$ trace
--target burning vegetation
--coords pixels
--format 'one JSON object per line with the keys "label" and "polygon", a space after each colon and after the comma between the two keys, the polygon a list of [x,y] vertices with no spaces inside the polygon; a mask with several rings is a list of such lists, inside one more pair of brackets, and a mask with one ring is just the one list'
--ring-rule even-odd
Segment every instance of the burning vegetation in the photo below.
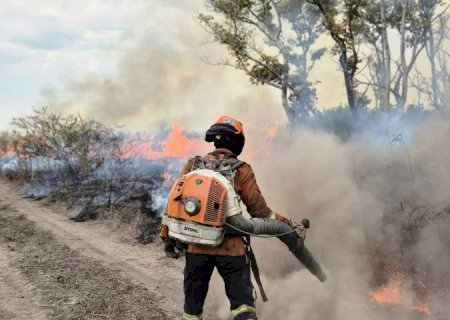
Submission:
{"label": "burning vegetation", "polygon": [[[272,249],[273,243],[264,242],[262,249],[256,240],[255,251],[265,250],[261,264],[268,283],[269,303],[262,306],[264,319],[276,319],[281,317],[274,305],[288,302],[295,306],[284,318],[290,320],[308,314],[311,319],[340,318],[351,309],[355,309],[349,320],[365,316],[369,319],[444,319],[449,310],[443,301],[448,301],[450,284],[446,274],[450,263],[448,251],[450,244],[449,232],[450,200],[445,191],[449,169],[447,161],[450,152],[446,146],[447,118],[439,120],[427,113],[420,122],[408,126],[408,118],[389,123],[406,134],[390,135],[388,145],[380,145],[381,127],[387,128],[384,116],[368,118],[364,132],[351,129],[360,135],[358,140],[344,129],[340,138],[323,130],[320,117],[311,122],[308,129],[292,134],[279,125],[270,126],[249,142],[245,160],[252,159],[263,191],[269,203],[277,205],[293,219],[310,218],[314,226],[310,240],[314,248],[322,248],[317,257],[323,262],[331,280],[322,288],[315,287],[290,269],[291,260]],[[82,206],[80,213],[72,219],[79,221],[96,218],[100,213],[117,212],[125,224],[139,219],[141,232],[137,239],[143,243],[152,242],[156,236],[169,188],[187,158],[207,151],[199,136],[186,134],[178,123],[159,135],[121,133],[98,122],[85,120],[78,116],[63,116],[41,109],[31,116],[15,120],[16,131],[0,136],[1,151],[0,164],[3,175],[23,182],[25,195],[31,198],[66,202],[68,206]],[[263,260],[276,254],[280,257],[275,263],[266,264]],[[328,306],[315,312],[307,311],[326,302]],[[333,111],[324,123],[329,123],[337,111]],[[430,154],[439,155],[430,166]],[[279,302],[288,287],[289,297]],[[280,153],[285,158],[281,166],[279,161]],[[308,296],[304,291],[294,291],[309,288]],[[276,185],[283,186],[282,190],[275,189]],[[417,109],[412,117],[417,120]],[[302,299],[291,299],[302,295]]]}
{"label": "burning vegetation", "polygon": [[178,124],[174,124],[170,130],[160,138],[146,134],[125,134],[105,126],[98,121],[86,120],[79,116],[73,115],[64,116],[44,109],[34,111],[34,115],[14,119],[13,124],[16,130],[11,133],[4,133],[0,138],[1,147],[0,162],[3,175],[12,180],[18,180],[24,183],[24,195],[35,200],[45,198],[52,201],[65,201],[70,206],[82,206],[80,213],[72,219],[79,222],[89,219],[96,219],[99,213],[110,211],[119,212],[122,221],[127,222],[142,220],[142,233],[138,238],[142,243],[152,242],[159,227],[160,216],[165,205],[166,197],[172,181],[178,174],[184,159],[200,152],[200,139],[183,135],[183,128]]}

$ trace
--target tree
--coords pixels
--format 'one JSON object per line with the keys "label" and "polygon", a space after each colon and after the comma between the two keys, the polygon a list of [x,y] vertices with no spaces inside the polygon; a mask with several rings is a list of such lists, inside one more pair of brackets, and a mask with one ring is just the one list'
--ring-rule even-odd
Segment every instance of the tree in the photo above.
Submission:
{"label": "tree", "polygon": [[26,161],[35,157],[42,157],[61,161],[67,165],[75,176],[80,180],[84,179],[102,164],[105,159],[119,157],[121,152],[121,138],[111,129],[106,127],[98,121],[84,119],[78,115],[73,115],[63,116],[58,113],[49,112],[47,108],[34,111],[34,115],[21,117],[13,119],[12,124],[17,130],[15,133],[15,150],[19,158]]}
{"label": "tree", "polygon": [[2,156],[8,152],[10,147],[11,142],[11,138],[9,132],[5,131],[1,133],[0,134],[0,156]]}
{"label": "tree", "polygon": [[445,14],[449,6],[446,6],[440,13],[436,13],[438,7],[444,5],[443,0],[430,0],[426,1],[422,0],[418,4],[423,21],[426,34],[426,42],[425,46],[428,59],[430,63],[431,79],[432,105],[437,109],[439,109],[441,104],[440,101],[439,77],[437,67],[438,53],[443,50],[443,44],[447,31],[447,20]]}
{"label": "tree", "polygon": [[370,80],[365,83],[372,87],[375,95],[377,106],[386,107],[390,106],[391,84],[391,52],[390,43],[388,35],[389,26],[391,26],[396,17],[396,12],[394,9],[393,2],[388,0],[372,1],[367,3],[365,20],[366,22],[363,27],[362,34],[364,41],[373,52],[366,58]]}
{"label": "tree", "polygon": [[[437,89],[438,101],[441,101],[443,99],[442,95],[450,85],[450,69],[448,65],[448,58],[450,54],[444,49],[442,44],[446,41],[450,39],[450,35],[448,27],[449,17],[448,15],[440,15],[437,20],[435,32],[435,36],[437,39],[436,54],[435,58],[438,65],[437,72],[437,80],[438,84]],[[440,102],[437,106],[441,106]]]}
{"label": "tree", "polygon": [[206,29],[214,35],[216,41],[226,46],[234,62],[227,61],[223,63],[245,72],[253,84],[268,85],[280,90],[282,105],[289,123],[292,127],[297,125],[304,119],[314,113],[316,96],[314,85],[309,79],[309,75],[315,64],[324,55],[325,49],[321,48],[314,50],[313,45],[323,31],[316,9],[307,5],[304,1],[298,0],[269,1],[264,0],[207,0],[212,10],[223,19],[210,15],[199,14],[199,20]]}
{"label": "tree", "polygon": [[[433,106],[437,103],[438,94],[436,62],[438,50],[442,45],[442,33],[433,30],[433,25],[443,13],[436,15],[436,9],[443,2],[439,0],[403,0],[399,1],[385,0],[376,0],[367,4],[366,11],[366,23],[363,30],[364,39],[374,53],[370,56],[372,60],[368,62],[371,80],[365,84],[373,85],[375,95],[380,105],[385,107],[390,105],[390,95],[393,94],[399,107],[405,109],[410,86],[414,87],[420,93],[432,92]],[[431,88],[427,87],[424,82],[425,78],[416,65],[417,59],[426,47],[430,63],[432,83]],[[391,47],[389,41],[388,32],[397,31],[399,41],[399,57],[395,64],[395,74],[391,74]],[[410,76],[413,70],[417,71],[415,77]]]}
{"label": "tree", "polygon": [[[408,96],[409,81],[409,77],[418,57],[425,46],[426,42],[426,30],[423,18],[420,12],[420,7],[417,2],[413,2],[412,0],[401,0],[397,5],[397,10],[401,13],[399,21],[394,21],[393,26],[398,31],[400,38],[400,59],[396,62],[397,68],[392,80],[393,84],[391,91],[393,93],[399,108],[405,109]],[[409,49],[409,60],[407,57],[407,49]]]}
{"label": "tree", "polygon": [[308,2],[316,7],[321,13],[324,26],[331,36],[335,43],[335,52],[339,57],[340,66],[343,73],[349,107],[355,120],[358,118],[358,95],[356,91],[355,76],[358,70],[358,66],[360,62],[359,53],[360,35],[364,21],[366,2],[365,0],[345,0],[341,1],[333,0],[308,0]]}

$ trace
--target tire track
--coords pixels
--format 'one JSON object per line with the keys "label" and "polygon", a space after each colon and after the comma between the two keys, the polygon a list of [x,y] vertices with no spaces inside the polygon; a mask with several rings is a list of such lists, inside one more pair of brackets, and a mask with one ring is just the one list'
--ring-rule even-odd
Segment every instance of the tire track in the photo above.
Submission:
{"label": "tire track", "polygon": [[145,286],[154,293],[162,309],[175,318],[182,309],[182,275],[183,261],[165,258],[160,245],[132,245],[121,242],[117,234],[112,233],[112,231],[97,221],[78,223],[69,220],[67,216],[56,213],[38,202],[26,200],[3,181],[0,184],[1,203],[14,209],[18,214],[22,214],[45,230],[52,232],[59,241],[78,251],[83,255],[123,271],[135,282]]}

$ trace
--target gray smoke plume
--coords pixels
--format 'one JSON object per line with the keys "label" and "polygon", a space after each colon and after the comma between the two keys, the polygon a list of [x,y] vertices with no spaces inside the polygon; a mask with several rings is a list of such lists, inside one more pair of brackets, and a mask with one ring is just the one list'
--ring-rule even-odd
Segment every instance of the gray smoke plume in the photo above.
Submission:
{"label": "gray smoke plume", "polygon": [[[252,164],[262,191],[272,209],[298,221],[305,217],[310,218],[312,226],[307,236],[307,244],[328,273],[330,279],[323,284],[305,270],[301,270],[297,262],[277,239],[254,239],[254,247],[270,302],[258,303],[259,319],[284,319],[288,320],[313,319],[426,319],[427,315],[413,310],[423,303],[427,303],[435,319],[449,319],[450,309],[448,302],[450,298],[448,272],[450,265],[450,143],[450,116],[440,114],[430,118],[412,132],[410,139],[402,139],[401,135],[386,136],[384,145],[368,136],[362,135],[344,143],[334,136],[323,132],[307,130],[295,136],[280,136],[265,154],[254,160]],[[400,276],[404,302],[400,305],[381,305],[373,301],[370,293]],[[228,319],[229,307],[220,287],[224,285],[216,277],[213,282],[210,301],[223,305],[217,312],[218,319]],[[397,128],[400,133],[404,128]]]}
{"label": "gray smoke plume", "polygon": [[[236,71],[229,67],[213,65],[225,59],[226,53],[221,46],[211,44],[211,38],[195,19],[196,12],[205,8],[197,1],[152,1],[142,3],[143,18],[148,19],[147,23],[130,22],[131,29],[127,35],[126,45],[121,52],[117,57],[117,66],[111,75],[91,74],[79,77],[65,77],[55,86],[49,86],[43,90],[43,103],[53,110],[71,113],[79,113],[88,118],[95,118],[108,125],[116,124],[123,125],[132,130],[149,130],[161,124],[166,125],[179,121],[186,129],[197,130],[208,125],[223,113],[245,115],[249,118],[256,118],[252,106],[264,111],[256,115],[257,119],[284,119],[283,110],[278,105],[278,91],[267,88],[251,86],[245,74]],[[158,14],[148,16],[143,12],[153,12],[156,9]]]}

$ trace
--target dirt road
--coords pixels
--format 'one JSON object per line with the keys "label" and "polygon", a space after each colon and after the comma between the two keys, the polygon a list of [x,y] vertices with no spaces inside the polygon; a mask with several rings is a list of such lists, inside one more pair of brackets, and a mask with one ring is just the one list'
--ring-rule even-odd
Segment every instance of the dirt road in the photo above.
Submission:
{"label": "dirt road", "polygon": [[[91,221],[83,223],[72,222],[66,214],[57,213],[37,202],[23,198],[17,190],[4,182],[0,180],[0,197],[1,205],[10,208],[19,215],[23,215],[39,227],[52,233],[57,241],[69,247],[83,256],[99,262],[105,266],[114,269],[123,271],[132,281],[145,287],[153,294],[159,306],[166,312],[170,319],[174,319],[179,315],[182,304],[182,294],[181,290],[183,261],[166,258],[162,253],[161,245],[134,245],[120,241],[120,234],[115,234],[107,227],[98,221]],[[29,303],[31,298],[21,298],[28,297],[39,299],[34,293],[32,285],[23,276],[19,271],[7,265],[8,253],[5,249],[0,247],[0,301],[0,314],[11,314],[12,310],[6,309],[10,302],[15,299],[22,299],[27,301],[30,306],[23,309],[20,314],[15,313],[15,319],[46,319],[45,314],[40,310],[34,310],[33,306],[39,303]],[[2,296],[1,292],[9,292],[18,292],[15,296]],[[10,319],[14,317],[5,316],[4,319]],[[33,313],[33,318],[26,316]]]}
{"label": "dirt road", "polygon": [[[0,247],[0,320],[23,319],[28,319],[43,320],[47,319],[45,311],[40,308],[40,295],[38,291],[26,278],[18,268],[11,266],[8,262],[13,259],[11,252],[5,248]],[[20,305],[20,309],[16,307]]]}

